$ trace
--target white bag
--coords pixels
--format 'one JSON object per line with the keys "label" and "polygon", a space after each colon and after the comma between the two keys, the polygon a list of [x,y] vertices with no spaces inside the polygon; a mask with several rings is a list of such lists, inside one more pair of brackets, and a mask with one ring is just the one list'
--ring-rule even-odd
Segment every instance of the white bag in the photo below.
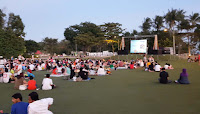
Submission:
{"label": "white bag", "polygon": [[73,79],[73,81],[76,81],[77,77],[74,76]]}
{"label": "white bag", "polygon": [[27,86],[25,85],[20,85],[19,88],[19,90],[26,90],[27,88]]}

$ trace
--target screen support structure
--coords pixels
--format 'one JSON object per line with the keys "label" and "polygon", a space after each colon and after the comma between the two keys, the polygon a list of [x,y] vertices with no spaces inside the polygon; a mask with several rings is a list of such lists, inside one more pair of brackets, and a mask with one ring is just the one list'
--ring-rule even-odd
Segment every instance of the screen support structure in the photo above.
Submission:
{"label": "screen support structure", "polygon": [[128,39],[132,39],[130,38],[135,39],[142,38],[140,39],[145,38],[154,38],[154,44],[153,49],[155,50],[159,50],[158,42],[158,38],[157,35],[133,35],[135,36],[130,36],[122,37],[121,45],[120,46],[120,50],[124,50],[125,44],[124,38],[125,40],[125,38]]}

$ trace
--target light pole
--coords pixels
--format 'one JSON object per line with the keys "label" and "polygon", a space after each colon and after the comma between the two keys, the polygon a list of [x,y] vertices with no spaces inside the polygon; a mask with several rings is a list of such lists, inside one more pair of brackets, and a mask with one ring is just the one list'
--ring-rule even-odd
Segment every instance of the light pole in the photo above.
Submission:
{"label": "light pole", "polygon": [[173,30],[173,48],[174,56],[176,54],[175,43],[175,32]]}

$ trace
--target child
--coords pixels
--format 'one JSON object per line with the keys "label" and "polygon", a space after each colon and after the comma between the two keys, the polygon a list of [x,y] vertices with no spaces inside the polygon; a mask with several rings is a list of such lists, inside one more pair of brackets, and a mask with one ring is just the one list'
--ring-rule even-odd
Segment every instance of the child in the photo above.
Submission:
{"label": "child", "polygon": [[30,90],[36,90],[37,87],[36,82],[33,78],[31,75],[29,79],[31,80],[28,81],[28,85],[27,89]]}

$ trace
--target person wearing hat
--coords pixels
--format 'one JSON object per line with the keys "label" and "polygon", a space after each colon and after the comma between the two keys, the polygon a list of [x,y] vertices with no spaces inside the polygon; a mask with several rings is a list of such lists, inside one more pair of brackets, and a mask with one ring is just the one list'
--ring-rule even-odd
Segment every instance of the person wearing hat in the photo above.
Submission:
{"label": "person wearing hat", "polygon": [[43,79],[42,84],[42,90],[50,90],[56,87],[55,86],[53,83],[52,79],[50,79],[50,74],[46,74],[45,76],[47,77]]}

